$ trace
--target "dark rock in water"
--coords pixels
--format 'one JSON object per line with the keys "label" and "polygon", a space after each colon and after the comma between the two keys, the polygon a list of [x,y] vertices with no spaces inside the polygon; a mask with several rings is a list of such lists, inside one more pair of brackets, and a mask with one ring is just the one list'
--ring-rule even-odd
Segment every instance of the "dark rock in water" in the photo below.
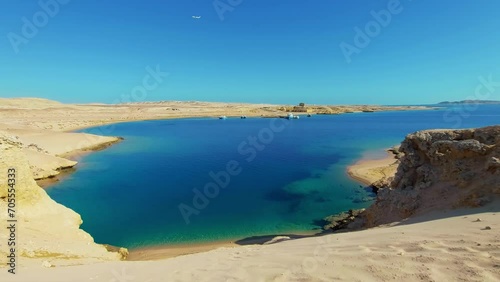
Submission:
{"label": "dark rock in water", "polygon": [[334,231],[347,228],[349,224],[353,222],[357,217],[365,211],[365,209],[361,209],[359,210],[349,210],[348,212],[344,212],[324,218],[324,221],[328,223],[322,228],[325,230],[332,230]]}

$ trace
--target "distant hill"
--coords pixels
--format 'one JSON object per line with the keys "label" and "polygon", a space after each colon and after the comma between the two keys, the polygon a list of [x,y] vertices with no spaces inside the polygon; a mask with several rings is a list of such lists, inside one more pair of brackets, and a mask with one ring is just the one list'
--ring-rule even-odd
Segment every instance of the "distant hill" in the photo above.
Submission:
{"label": "distant hill", "polygon": [[37,109],[41,109],[51,107],[56,107],[64,105],[59,102],[51,100],[40,98],[0,98],[0,109],[5,108]]}
{"label": "distant hill", "polygon": [[448,105],[465,104],[500,104],[500,101],[488,100],[463,100],[461,101],[444,101],[437,104],[442,105]]}

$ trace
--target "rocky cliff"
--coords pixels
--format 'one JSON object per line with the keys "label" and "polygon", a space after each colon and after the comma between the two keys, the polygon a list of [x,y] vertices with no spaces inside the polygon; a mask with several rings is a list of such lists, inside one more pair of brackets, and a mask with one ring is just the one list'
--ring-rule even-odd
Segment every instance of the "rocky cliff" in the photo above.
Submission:
{"label": "rocky cliff", "polygon": [[418,214],[433,210],[462,207],[468,206],[473,207],[484,205],[496,197],[500,196],[500,126],[491,126],[477,129],[453,130],[430,130],[418,132],[408,135],[402,143],[400,149],[405,155],[401,157],[397,172],[389,187],[379,190],[375,203],[363,213],[361,220],[365,226],[369,227],[396,221]]}
{"label": "rocky cliff", "polygon": [[[53,201],[42,188],[37,185],[33,178],[29,163],[19,140],[0,131],[0,222],[6,225],[8,218],[8,200],[15,197],[14,215],[17,220],[15,231],[16,237],[15,247],[17,256],[22,257],[35,258],[44,260],[44,265],[50,265],[56,260],[72,258],[71,263],[78,263],[78,258],[86,261],[93,260],[118,260],[123,256],[118,253],[108,252],[104,246],[95,244],[91,236],[79,228],[82,221],[80,216],[73,211]],[[7,179],[9,168],[14,169],[12,178],[15,178],[15,187],[9,187]],[[5,243],[12,235],[8,232],[0,232],[0,242]],[[5,258],[9,249],[4,244],[0,251],[0,257]],[[15,193],[8,194],[9,188],[15,188]],[[5,226],[1,226],[4,231]]]}

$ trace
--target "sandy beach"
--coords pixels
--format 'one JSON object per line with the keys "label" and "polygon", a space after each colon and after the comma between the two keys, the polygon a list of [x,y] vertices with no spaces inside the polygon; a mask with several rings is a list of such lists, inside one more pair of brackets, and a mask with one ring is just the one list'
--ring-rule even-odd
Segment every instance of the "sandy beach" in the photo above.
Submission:
{"label": "sandy beach", "polygon": [[[498,199],[479,208],[471,209],[464,208],[451,210],[447,208],[367,230],[288,240],[273,244],[262,244],[263,240],[243,245],[232,242],[219,242],[198,245],[154,248],[133,251],[128,257],[130,261],[121,261],[127,253],[108,252],[102,245],[95,244],[91,236],[80,229],[81,219],[78,214],[56,203],[35,183],[35,179],[42,179],[58,175],[62,169],[74,167],[79,155],[120,141],[119,137],[111,137],[69,132],[78,128],[126,121],[183,117],[228,115],[271,116],[282,114],[281,106],[190,102],[177,102],[125,105],[66,105],[46,100],[0,99],[1,171],[13,166],[18,170],[19,205],[23,207],[20,217],[24,219],[19,231],[22,236],[16,276],[7,272],[6,264],[2,263],[0,277],[2,281],[143,281],[400,281],[500,281],[500,203]],[[397,162],[391,152],[385,159],[362,160],[347,169],[350,176],[367,185],[395,174]],[[7,234],[1,233],[0,241],[7,241]],[[112,135],[112,125],[103,134]],[[6,252],[2,247],[0,255],[6,258]],[[7,215],[1,214],[0,220],[5,221]],[[403,108],[387,108],[387,110],[402,110]],[[7,191],[3,183],[0,192]],[[343,110],[350,111],[356,108],[349,107]],[[367,106],[359,106],[359,111]]]}
{"label": "sandy beach", "polygon": [[308,232],[298,231],[280,235],[271,235],[257,236],[241,239],[243,238],[235,238],[231,240],[213,241],[201,243],[167,245],[153,246],[144,248],[130,249],[127,258],[128,261],[142,261],[159,260],[197,253],[205,252],[220,248],[231,248],[252,245],[261,245],[273,243],[277,241],[312,237],[321,236],[320,232],[316,230]]}
{"label": "sandy beach", "polygon": [[393,152],[386,151],[387,155],[383,158],[377,159],[362,159],[351,165],[347,168],[347,172],[350,177],[368,186],[381,179],[391,177],[395,174],[397,168],[398,162]]}

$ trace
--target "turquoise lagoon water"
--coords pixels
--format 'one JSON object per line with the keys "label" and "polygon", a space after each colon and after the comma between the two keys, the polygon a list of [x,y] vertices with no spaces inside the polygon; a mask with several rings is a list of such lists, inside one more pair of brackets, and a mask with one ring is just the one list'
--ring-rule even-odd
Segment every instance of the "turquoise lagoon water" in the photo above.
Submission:
{"label": "turquoise lagoon water", "polygon": [[[50,187],[47,191],[52,198],[79,213],[84,221],[82,228],[91,234],[97,242],[133,248],[155,245],[214,241],[315,230],[319,228],[319,220],[328,215],[369,205],[370,192],[349,178],[345,172],[347,166],[363,156],[384,156],[383,150],[400,142],[408,134],[417,130],[436,128],[461,128],[500,124],[500,106],[481,106],[476,109],[460,107],[435,110],[345,114],[341,115],[304,117],[284,125],[284,120],[256,118],[219,120],[210,118],[165,120],[123,123],[106,127],[86,129],[85,132],[125,137],[124,141],[107,149],[84,156],[76,170],[61,182]],[[193,203],[194,189],[202,190],[207,183],[214,182],[209,173],[225,170],[229,161],[236,161],[241,172],[231,177],[227,187],[221,188],[217,196],[200,204],[207,205],[190,216],[188,225],[179,208],[180,203],[195,209]],[[258,136],[260,131],[267,144],[256,149],[249,144],[249,136]],[[284,129],[269,136],[270,129]]]}

